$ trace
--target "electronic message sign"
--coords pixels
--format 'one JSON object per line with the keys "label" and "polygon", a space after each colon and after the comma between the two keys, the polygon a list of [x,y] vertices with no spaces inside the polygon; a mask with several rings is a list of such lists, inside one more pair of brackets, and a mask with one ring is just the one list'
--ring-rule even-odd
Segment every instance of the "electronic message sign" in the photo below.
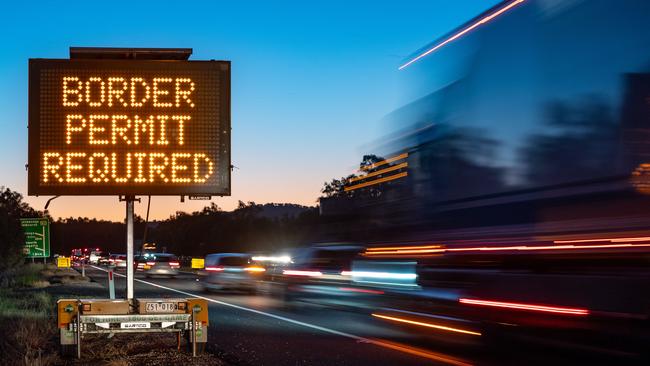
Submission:
{"label": "electronic message sign", "polygon": [[29,59],[29,143],[28,194],[33,195],[230,195],[230,61],[104,60],[100,59]]}

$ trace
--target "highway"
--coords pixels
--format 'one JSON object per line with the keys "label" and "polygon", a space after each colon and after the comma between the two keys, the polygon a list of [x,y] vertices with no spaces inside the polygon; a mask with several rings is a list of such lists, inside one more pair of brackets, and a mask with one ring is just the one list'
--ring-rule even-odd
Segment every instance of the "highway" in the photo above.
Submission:
{"label": "highway", "polygon": [[[607,364],[613,360],[589,356],[589,361],[582,355],[546,352],[542,349],[517,348],[507,352],[490,352],[475,345],[454,346],[443,342],[439,343],[428,341],[414,334],[411,328],[393,326],[372,317],[367,312],[346,308],[326,306],[321,304],[307,303],[287,308],[283,302],[266,293],[257,294],[231,293],[204,293],[197,281],[198,275],[185,272],[176,278],[147,278],[136,272],[135,287],[135,296],[140,298],[153,297],[171,298],[176,297],[203,297],[209,301],[210,326],[208,339],[210,350],[227,361],[237,365],[418,365],[426,364],[453,365],[485,364],[490,365],[516,365],[525,362],[530,365],[555,363],[589,364]],[[86,275],[108,289],[106,269],[98,267],[86,267]],[[125,277],[117,272],[115,285],[118,299],[125,294]]]}
{"label": "highway", "polygon": [[[386,365],[394,364],[407,365],[420,365],[427,362],[444,365],[468,365],[473,363],[469,360],[448,354],[411,346],[407,343],[412,337],[409,333],[396,329],[391,329],[365,314],[309,304],[288,310],[284,308],[283,303],[266,294],[256,295],[239,293],[209,294],[202,292],[196,275],[185,273],[173,279],[163,278],[146,278],[137,272],[135,284],[135,297],[204,297],[210,301],[210,326],[208,340],[217,353],[227,361],[240,365],[257,365],[262,364],[285,365]],[[108,289],[106,271],[101,267],[87,268],[85,274]],[[125,278],[118,272],[116,278],[116,297],[123,297],[125,293]]]}

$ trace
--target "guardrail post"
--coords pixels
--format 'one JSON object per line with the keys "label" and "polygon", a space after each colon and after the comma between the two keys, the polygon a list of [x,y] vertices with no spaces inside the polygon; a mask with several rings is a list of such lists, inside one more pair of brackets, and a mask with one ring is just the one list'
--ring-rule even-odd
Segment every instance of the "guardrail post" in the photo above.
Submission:
{"label": "guardrail post", "polygon": [[193,306],[191,315],[192,329],[191,327],[192,332],[191,336],[192,342],[192,356],[195,357],[197,356],[196,351],[196,318],[195,316],[196,312],[196,308],[194,307]]}
{"label": "guardrail post", "polygon": [[78,309],[76,317],[76,326],[77,354],[77,358],[80,359],[81,357],[81,324],[80,317],[82,309],[82,307],[81,303],[78,303]]}
{"label": "guardrail post", "polygon": [[109,292],[109,297],[111,300],[115,299],[115,293],[114,276],[112,268],[111,270],[110,268],[108,272]]}

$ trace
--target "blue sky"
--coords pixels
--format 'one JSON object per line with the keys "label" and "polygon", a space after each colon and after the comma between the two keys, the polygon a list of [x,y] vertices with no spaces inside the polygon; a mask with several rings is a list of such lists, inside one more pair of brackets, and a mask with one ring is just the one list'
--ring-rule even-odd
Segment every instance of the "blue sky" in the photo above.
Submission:
{"label": "blue sky", "polygon": [[[212,199],[224,209],[232,209],[238,200],[259,202],[292,202],[313,206],[324,181],[350,173],[365,152],[363,146],[382,135],[379,120],[400,105],[399,74],[397,67],[404,57],[496,3],[492,0],[430,0],[409,2],[383,1],[271,2],[267,1],[145,2],[11,2],[4,4],[0,24],[0,33],[3,38],[0,61],[0,108],[4,114],[0,121],[0,153],[4,158],[0,170],[0,184],[26,193],[27,129],[27,59],[32,58],[67,58],[69,46],[138,47],[189,47],[195,49],[191,59],[224,59],[232,61],[232,159],[235,166],[232,197]],[[49,211],[56,217],[83,216],[121,220],[124,209],[115,197],[63,197],[54,202]],[[165,218],[177,210],[192,211],[205,205],[205,201],[180,204],[177,198],[157,198],[151,202],[153,218]],[[42,210],[46,198],[30,198],[29,203]],[[141,215],[144,204],[135,208]]]}

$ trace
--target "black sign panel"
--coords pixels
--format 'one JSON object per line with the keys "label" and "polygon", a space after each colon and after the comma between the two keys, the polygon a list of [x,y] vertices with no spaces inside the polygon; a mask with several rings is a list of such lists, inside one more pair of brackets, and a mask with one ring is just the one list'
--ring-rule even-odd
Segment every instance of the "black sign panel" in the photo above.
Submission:
{"label": "black sign panel", "polygon": [[63,60],[31,59],[29,63],[29,195],[230,195],[230,61],[84,60]]}

